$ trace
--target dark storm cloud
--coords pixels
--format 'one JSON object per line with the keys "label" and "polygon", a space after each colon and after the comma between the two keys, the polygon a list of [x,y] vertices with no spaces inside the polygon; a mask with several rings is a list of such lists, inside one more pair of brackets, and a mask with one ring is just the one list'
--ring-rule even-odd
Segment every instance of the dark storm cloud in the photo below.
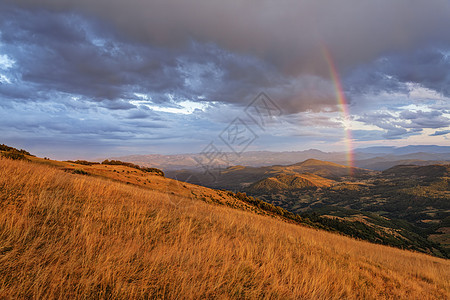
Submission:
{"label": "dark storm cloud", "polygon": [[[156,49],[130,43],[124,43],[115,36],[108,32],[99,30],[100,26],[76,15],[70,13],[62,14],[56,14],[45,11],[29,11],[19,10],[10,7],[1,11],[0,29],[1,33],[1,41],[9,55],[16,61],[18,77],[24,82],[36,85],[41,93],[55,91],[79,95],[99,100],[124,98],[131,97],[130,92],[140,90],[164,93],[182,85],[182,79],[178,76],[172,76],[172,69],[177,65],[164,49]],[[2,92],[7,96],[17,98],[27,98],[26,91],[22,89],[17,89],[17,84],[13,93],[9,87],[2,87]]]}
{"label": "dark storm cloud", "polygon": [[444,48],[440,48],[429,46],[424,46],[419,49],[385,56],[368,64],[362,65],[350,72],[345,81],[350,93],[355,94],[359,94],[370,93],[374,94],[383,93],[403,93],[407,94],[410,90],[409,84],[417,84],[450,98],[450,47]]}
{"label": "dark storm cloud", "polygon": [[9,75],[14,75],[14,84],[0,86],[0,94],[7,98],[27,101],[54,100],[54,92],[90,99],[109,109],[131,109],[136,106],[129,101],[140,99],[135,94],[145,94],[153,103],[176,107],[178,102],[185,100],[201,102],[221,102],[244,106],[251,102],[260,91],[265,90],[283,107],[285,113],[295,113],[301,111],[319,111],[325,108],[336,110],[334,91],[330,82],[317,76],[305,75],[297,77],[290,77],[285,75],[272,65],[254,56],[234,53],[220,48],[216,44],[191,41],[177,49],[144,44],[128,40],[112,31],[106,30],[103,23],[70,12],[58,13],[41,10],[22,10],[12,6],[6,6],[0,13],[0,25],[2,48],[15,62],[15,68],[9,71]]}
{"label": "dark storm cloud", "polygon": [[423,49],[416,51],[409,55],[398,56],[390,60],[391,64],[387,67],[385,72],[392,75],[400,81],[406,82],[417,83],[424,87],[435,91],[447,97],[450,97],[450,48],[444,49],[430,48],[432,49]]}
{"label": "dark storm cloud", "polygon": [[[79,93],[90,97],[111,99],[134,97],[130,91],[151,94],[153,103],[168,103],[167,94],[171,94],[175,102],[187,99],[198,101],[218,101],[239,104],[247,103],[262,90],[267,91],[283,105],[286,113],[305,111],[336,110],[335,96],[329,78],[329,69],[323,55],[323,46],[327,47],[336,61],[339,70],[348,77],[344,84],[350,103],[358,101],[358,94],[385,92],[408,92],[404,82],[416,82],[447,95],[449,83],[449,61],[443,50],[450,49],[450,37],[444,28],[450,28],[450,2],[443,0],[436,0],[424,2],[402,0],[394,2],[385,0],[358,2],[353,0],[337,1],[266,1],[258,2],[247,0],[236,2],[188,0],[162,1],[119,0],[71,1],[23,1],[13,1],[31,9],[25,17],[14,16],[18,21],[11,28],[22,28],[22,34],[13,34],[27,43],[31,32],[37,40],[49,45],[33,51],[44,57],[36,57],[41,63],[29,64],[23,75],[24,79],[73,93]],[[87,23],[78,16],[80,12],[92,16],[87,26],[73,26]],[[114,24],[121,35],[105,29],[108,22]],[[93,43],[93,36],[105,40],[100,45]],[[126,42],[122,39],[124,35],[136,42]],[[45,11],[40,8],[56,10],[62,14]],[[93,21],[98,16],[105,22]],[[398,57],[395,53],[407,53]]]}
{"label": "dark storm cloud", "polygon": [[[323,0],[309,0],[255,1],[251,0],[233,1],[174,0],[170,1],[112,0],[96,0],[62,1],[44,0],[38,3],[54,9],[83,11],[99,16],[114,23],[121,31],[142,41],[171,46],[178,46],[192,38],[201,41],[211,41],[229,50],[249,53],[270,61],[282,69],[291,73],[314,70],[323,72],[326,70],[320,50],[320,43],[327,44],[341,67],[353,66],[393,51],[402,51],[409,48],[415,48],[425,43],[450,43],[450,37],[444,28],[450,28],[450,3],[445,0],[418,1],[400,0],[394,2],[389,0],[369,1],[345,0],[341,1]],[[13,1],[28,5],[37,5],[35,1],[27,0]]]}
{"label": "dark storm cloud", "polygon": [[[148,94],[153,102],[170,104],[169,93],[174,103],[187,99],[195,101],[218,101],[244,105],[262,90],[269,92],[283,107],[285,112],[336,110],[335,92],[328,78],[328,70],[320,45],[327,45],[340,68],[348,77],[344,85],[350,102],[358,101],[357,94],[379,92],[408,92],[404,82],[417,82],[440,92],[447,93],[449,82],[449,60],[445,53],[437,49],[425,51],[414,50],[429,44],[449,45],[450,37],[441,29],[450,24],[444,13],[450,12],[450,5],[444,1],[430,1],[425,5],[417,2],[399,1],[395,3],[380,0],[376,4],[327,1],[305,1],[300,4],[292,1],[254,3],[250,1],[242,1],[238,4],[195,1],[147,2],[135,1],[96,1],[42,1],[38,4],[30,1],[16,1],[31,10],[25,10],[12,6],[4,6],[1,21],[2,38],[20,65],[21,79],[38,85],[41,92],[45,89],[77,94],[100,100],[106,99],[133,98],[135,92]],[[2,85],[0,90],[4,95],[13,98],[28,98],[24,89],[12,89]],[[78,12],[84,12],[115,24],[119,31],[129,37],[107,29],[107,24],[92,17],[82,17]],[[398,57],[394,55],[395,51],[405,51],[407,55]],[[60,12],[41,10],[42,7]],[[373,61],[383,54],[388,56]]]}

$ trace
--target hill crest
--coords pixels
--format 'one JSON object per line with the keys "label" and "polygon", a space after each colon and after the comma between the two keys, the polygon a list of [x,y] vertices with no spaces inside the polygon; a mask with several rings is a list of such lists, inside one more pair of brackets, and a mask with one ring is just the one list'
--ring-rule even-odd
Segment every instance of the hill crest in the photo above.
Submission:
{"label": "hill crest", "polygon": [[250,185],[247,189],[249,192],[258,193],[270,193],[283,191],[296,190],[308,188],[328,187],[336,183],[332,180],[330,180],[313,174],[306,173],[302,174],[279,174],[273,177],[269,177],[256,182]]}

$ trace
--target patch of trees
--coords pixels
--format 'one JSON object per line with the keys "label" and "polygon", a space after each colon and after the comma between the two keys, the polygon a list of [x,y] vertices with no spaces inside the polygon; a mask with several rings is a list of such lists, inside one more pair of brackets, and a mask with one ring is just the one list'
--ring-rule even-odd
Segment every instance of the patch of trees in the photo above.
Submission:
{"label": "patch of trees", "polygon": [[72,172],[72,173],[77,174],[84,175],[88,175],[89,173],[81,169],[74,169]]}
{"label": "patch of trees", "polygon": [[23,153],[15,151],[5,151],[0,153],[2,157],[9,159],[16,160],[29,160]]}
{"label": "patch of trees", "polygon": [[92,165],[101,164],[98,162],[94,162],[83,160],[78,160],[74,161],[68,160],[67,162],[83,165],[91,166]]}
{"label": "patch of trees", "polygon": [[22,149],[18,149],[13,147],[8,146],[4,144],[0,144],[0,151],[2,151],[18,153],[25,155],[34,156],[27,151]]}
{"label": "patch of trees", "polygon": [[[388,233],[381,233],[375,228],[359,221],[344,220],[333,218],[324,217],[314,212],[300,214],[295,214],[285,209],[263,201],[259,199],[240,192],[235,193],[227,192],[231,195],[242,201],[255,206],[264,211],[274,213],[274,214],[293,221],[297,223],[307,225],[311,227],[339,233],[355,238],[366,240],[374,243],[388,245],[404,249],[411,249],[423,252],[425,249],[431,252],[433,248],[439,251],[443,257],[449,257],[443,248],[436,244],[428,241],[413,231],[409,228],[405,230],[400,230],[401,238]],[[382,224],[387,227],[400,228],[405,228],[409,223],[405,221],[403,224]],[[385,219],[380,218],[375,221],[381,222]]]}
{"label": "patch of trees", "polygon": [[104,160],[102,163],[102,164],[107,165],[121,165],[136,169],[140,170],[144,172],[155,173],[156,175],[165,176],[164,172],[162,170],[155,168],[146,167],[142,167],[138,165],[132,163],[124,162],[117,160]]}

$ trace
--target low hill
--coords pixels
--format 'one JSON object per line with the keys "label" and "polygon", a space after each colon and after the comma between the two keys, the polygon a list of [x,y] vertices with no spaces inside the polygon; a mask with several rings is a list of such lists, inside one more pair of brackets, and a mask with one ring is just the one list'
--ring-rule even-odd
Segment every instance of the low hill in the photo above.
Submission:
{"label": "low hill", "polygon": [[249,186],[261,180],[280,175],[299,175],[307,173],[328,179],[335,180],[345,177],[366,177],[373,173],[373,171],[359,168],[350,167],[330,162],[313,159],[309,159],[302,162],[290,165],[276,165],[264,167],[232,166],[225,169],[221,169],[216,171],[217,176],[213,177],[203,171],[185,170],[167,172],[168,177],[175,178],[184,181],[188,181],[197,184],[215,188],[221,188],[235,190],[240,190]]}
{"label": "low hill", "polygon": [[341,165],[336,163],[325,161],[320,160],[316,159],[307,159],[305,161],[290,165],[290,166],[309,167],[313,166],[314,167],[323,166],[327,166],[343,168],[347,168],[347,166]]}
{"label": "low hill", "polygon": [[327,178],[331,179],[335,179],[346,176],[355,176],[357,177],[369,174],[372,172],[369,170],[341,165],[336,163],[318,160],[316,159],[308,159],[308,160],[295,164],[287,166],[287,169],[299,173],[310,173],[318,175]]}
{"label": "low hill", "polygon": [[450,164],[450,161],[440,160],[426,160],[414,159],[390,160],[385,157],[377,157],[370,159],[364,160],[360,160],[355,162],[359,167],[372,170],[379,171],[383,171],[398,165],[410,165],[423,166],[441,164]]}
{"label": "low hill", "polygon": [[436,178],[440,177],[449,176],[450,172],[450,164],[445,165],[430,165],[426,166],[408,165],[401,165],[395,166],[384,171],[382,174],[387,176],[406,177],[416,176],[417,177],[429,177]]}
{"label": "low hill", "polygon": [[[326,217],[333,221],[357,221],[366,225],[378,233],[384,233],[389,245],[393,245],[421,251],[443,257],[450,257],[450,247],[448,241],[450,237],[450,212],[449,208],[450,190],[450,165],[441,165],[418,166],[412,165],[400,165],[364,178],[346,179],[338,181],[331,186],[318,189],[291,189],[287,186],[275,185],[273,181],[267,182],[263,181],[254,189],[252,185],[246,190],[250,195],[255,196],[262,200],[283,208],[304,218],[330,226],[344,232],[350,225],[330,224],[331,221],[322,219]],[[360,237],[372,241],[373,233],[366,237],[367,227],[359,229]]]}
{"label": "low hill", "polygon": [[333,185],[334,181],[312,174],[305,173],[307,174],[296,174],[290,175],[284,174],[280,174],[276,176],[263,179],[252,184],[246,189],[250,192],[255,193],[261,193],[276,192],[309,188],[322,187],[328,187]]}

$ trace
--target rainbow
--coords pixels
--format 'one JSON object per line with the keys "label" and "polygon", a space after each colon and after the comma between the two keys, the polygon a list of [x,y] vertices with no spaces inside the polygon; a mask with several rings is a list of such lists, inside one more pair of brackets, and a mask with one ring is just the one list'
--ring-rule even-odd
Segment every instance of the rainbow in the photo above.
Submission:
{"label": "rainbow", "polygon": [[347,164],[350,168],[349,171],[351,176],[353,175],[354,159],[353,146],[353,142],[348,102],[347,101],[343,90],[341,81],[336,67],[330,52],[324,44],[322,47],[322,51],[329,68],[330,75],[334,86],[337,101],[342,115],[345,134],[345,140],[347,156]]}

